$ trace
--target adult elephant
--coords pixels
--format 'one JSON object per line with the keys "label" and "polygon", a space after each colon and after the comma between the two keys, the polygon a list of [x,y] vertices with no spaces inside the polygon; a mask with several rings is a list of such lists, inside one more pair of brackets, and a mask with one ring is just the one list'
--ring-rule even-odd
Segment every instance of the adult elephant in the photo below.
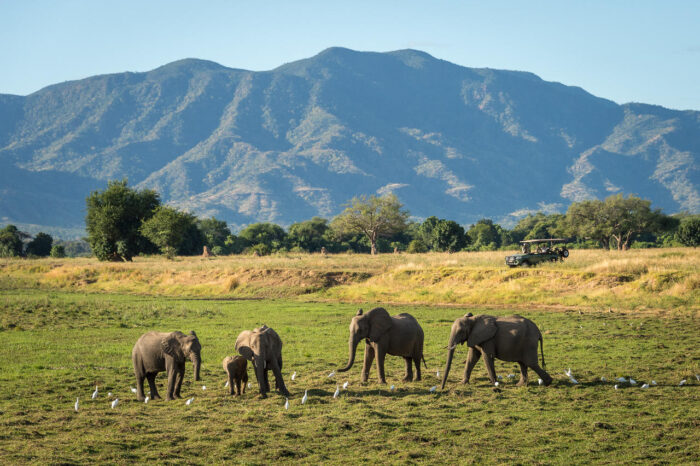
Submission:
{"label": "adult elephant", "polygon": [[148,379],[152,399],[160,399],[155,383],[155,378],[158,372],[166,371],[168,378],[166,400],[171,400],[175,398],[181,398],[180,392],[184,376],[186,359],[190,359],[193,363],[195,380],[200,381],[201,353],[201,345],[194,331],[187,334],[177,331],[169,333],[155,332],[149,332],[141,336],[137,341],[132,350],[132,359],[137,386],[137,397],[139,401],[145,401],[143,383],[145,378]]}
{"label": "adult elephant", "polygon": [[247,330],[240,333],[235,344],[235,348],[243,357],[252,362],[259,387],[260,395],[265,399],[270,389],[268,378],[268,371],[272,371],[276,381],[276,387],[284,396],[289,396],[289,392],[286,388],[281,372],[282,366],[282,342],[278,334],[272,329],[265,325],[250,331]]}
{"label": "adult elephant", "polygon": [[[404,313],[391,317],[384,308],[375,308],[364,314],[361,308],[350,322],[349,351],[349,359],[346,367],[337,370],[341,372],[347,371],[353,366],[357,346],[361,340],[366,339],[364,362],[362,372],[362,382],[366,382],[369,375],[370,368],[376,355],[379,383],[386,384],[384,362],[386,354],[404,357],[405,363],[405,377],[402,381],[421,380],[421,360],[425,363],[423,352],[424,334],[422,329],[415,318],[409,314]],[[413,379],[412,362],[416,367],[416,377]]]}
{"label": "adult elephant", "polygon": [[543,381],[544,385],[549,385],[553,380],[546,371],[537,364],[538,341],[542,352],[542,366],[545,366],[542,342],[542,336],[537,326],[529,319],[516,315],[505,317],[496,317],[488,315],[473,316],[471,312],[464,316],[455,320],[452,326],[448,347],[447,361],[443,376],[441,388],[444,389],[450,369],[456,346],[467,342],[469,349],[462,383],[469,383],[471,372],[481,356],[483,355],[489,379],[492,384],[496,384],[496,377],[494,365],[494,358],[511,362],[517,362],[520,367],[520,379],[517,385],[522,386],[528,383],[528,368],[533,369]]}

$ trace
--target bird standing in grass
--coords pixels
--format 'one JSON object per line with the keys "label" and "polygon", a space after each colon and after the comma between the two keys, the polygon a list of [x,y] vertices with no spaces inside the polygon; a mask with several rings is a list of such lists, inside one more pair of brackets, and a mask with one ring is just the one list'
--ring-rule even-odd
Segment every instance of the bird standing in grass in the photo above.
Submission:
{"label": "bird standing in grass", "polygon": [[111,404],[111,408],[113,409],[118,405],[119,401],[119,400],[117,397]]}
{"label": "bird standing in grass", "polygon": [[79,398],[80,397],[76,398],[76,403],[75,401],[74,408],[77,413],[79,409]]}
{"label": "bird standing in grass", "polygon": [[194,401],[194,397],[192,397],[188,399],[185,404],[188,405],[189,405]]}
{"label": "bird standing in grass", "polygon": [[287,411],[289,408],[289,402],[288,398],[285,398],[286,401],[285,402],[284,407]]}
{"label": "bird standing in grass", "polygon": [[296,377],[297,373],[296,371],[292,374],[291,379],[293,381],[294,381]]}
{"label": "bird standing in grass", "polygon": [[300,403],[305,404],[308,398],[308,390],[305,390],[305,392]]}
{"label": "bird standing in grass", "polygon": [[342,388],[345,390],[347,389],[349,382],[347,381],[343,384]]}
{"label": "bird standing in grass", "polygon": [[337,398],[338,397],[340,393],[340,389],[338,385],[337,384],[336,389],[334,393],[333,398]]}
{"label": "bird standing in grass", "polygon": [[91,399],[95,400],[94,399],[98,396],[98,387],[96,386],[95,390],[92,394]]}

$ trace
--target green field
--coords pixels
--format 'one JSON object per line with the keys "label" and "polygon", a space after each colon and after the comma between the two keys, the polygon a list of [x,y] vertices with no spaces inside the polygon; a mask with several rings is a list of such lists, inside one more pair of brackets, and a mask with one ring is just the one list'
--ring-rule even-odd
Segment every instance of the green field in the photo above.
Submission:
{"label": "green field", "polygon": [[[515,388],[515,364],[497,362],[496,371],[505,378],[500,394],[490,387],[482,361],[475,369],[470,386],[459,385],[466,350],[458,348],[446,391],[428,392],[437,383],[436,370],[442,373],[450,324],[466,309],[420,305],[386,306],[391,313],[409,312],[419,320],[426,334],[425,355],[429,369],[422,382],[401,383],[403,360],[387,357],[387,382],[397,390],[377,384],[375,369],[368,384],[360,385],[361,349],[352,371],[328,379],[329,372],[347,362],[347,327],[358,305],[333,302],[304,302],[297,300],[214,299],[18,288],[5,276],[0,295],[4,356],[0,362],[0,458],[4,464],[29,463],[107,463],[156,462],[214,464],[228,462],[259,464],[299,462],[348,464],[361,461],[391,463],[695,463],[700,455],[700,371],[700,322],[692,311],[672,313],[528,310],[520,308],[517,312],[535,321],[543,332],[547,369],[556,380],[548,389],[531,382],[528,388]],[[194,383],[189,362],[182,395],[196,398],[189,407],[183,401],[138,403],[129,388],[135,386],[130,357],[132,345],[143,332],[154,330],[196,330],[203,345],[202,382]],[[284,341],[285,375],[292,396],[288,412],[279,394],[260,400],[251,368],[251,390],[240,399],[227,396],[221,360],[232,353],[236,334],[264,323],[276,329]],[[613,389],[614,382],[600,383],[600,377],[632,376],[639,384]],[[505,308],[469,309],[472,313],[512,314]],[[337,400],[331,397],[337,386],[348,380],[350,385]],[[562,373],[570,367],[580,384],[574,387]],[[643,390],[639,385],[654,379],[659,385]],[[112,410],[108,391],[121,400]],[[89,396],[97,384],[100,394],[94,402]],[[369,301],[361,306],[366,309],[383,304]],[[300,400],[306,389],[310,398],[304,406]],[[294,370],[299,374],[294,382],[288,379]],[[72,407],[80,396],[79,413]],[[158,384],[163,387],[165,376],[159,375]]]}

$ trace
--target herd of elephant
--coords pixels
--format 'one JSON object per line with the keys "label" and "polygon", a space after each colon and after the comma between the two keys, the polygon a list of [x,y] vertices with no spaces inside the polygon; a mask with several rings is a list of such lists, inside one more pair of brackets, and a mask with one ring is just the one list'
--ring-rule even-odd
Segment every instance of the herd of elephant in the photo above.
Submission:
{"label": "herd of elephant", "polygon": [[[520,376],[518,386],[528,385],[528,368],[536,372],[545,386],[553,381],[545,369],[541,332],[533,322],[520,316],[498,317],[468,313],[454,321],[447,346],[447,360],[440,387],[444,389],[457,345],[467,343],[469,349],[462,383],[468,383],[475,364],[483,356],[490,382],[495,385],[497,381],[493,358],[520,364]],[[361,380],[366,383],[373,362],[376,357],[379,382],[385,384],[384,362],[386,354],[403,357],[405,361],[405,375],[403,381],[421,380],[421,360],[425,366],[423,354],[424,333],[417,320],[407,312],[392,316],[383,308],[375,308],[366,313],[360,309],[350,322],[349,355],[347,364],[339,372],[347,371],[353,366],[357,347],[361,340],[366,341]],[[139,338],[132,351],[132,359],[137,385],[137,398],[144,402],[144,380],[148,381],[151,399],[160,399],[155,383],[156,375],[164,370],[168,375],[166,400],[179,398],[185,370],[186,358],[193,362],[195,380],[200,380],[201,344],[193,330],[188,335],[181,332],[162,333],[150,331]],[[264,325],[251,331],[247,330],[240,333],[234,346],[239,355],[226,357],[222,363],[228,377],[229,394],[242,395],[247,383],[247,361],[252,362],[260,393],[263,399],[270,390],[268,371],[273,371],[277,390],[285,396],[289,396],[282,374],[282,342],[278,334],[271,328]],[[538,363],[538,342],[542,353],[542,368]]]}

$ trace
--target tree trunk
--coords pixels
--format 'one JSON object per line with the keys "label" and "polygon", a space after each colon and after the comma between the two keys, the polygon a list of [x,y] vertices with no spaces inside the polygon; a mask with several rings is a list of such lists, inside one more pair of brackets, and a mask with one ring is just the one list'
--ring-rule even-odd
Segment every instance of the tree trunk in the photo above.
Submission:
{"label": "tree trunk", "polygon": [[377,249],[376,245],[377,239],[377,235],[373,233],[370,237],[371,247],[371,255],[376,255],[377,253]]}

